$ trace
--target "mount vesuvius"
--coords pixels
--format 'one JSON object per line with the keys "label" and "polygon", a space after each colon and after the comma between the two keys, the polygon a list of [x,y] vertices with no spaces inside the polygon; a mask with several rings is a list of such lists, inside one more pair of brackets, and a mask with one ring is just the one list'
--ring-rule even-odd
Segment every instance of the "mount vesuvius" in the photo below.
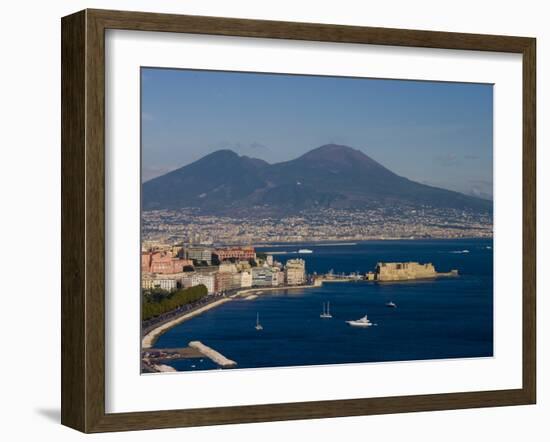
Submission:
{"label": "mount vesuvius", "polygon": [[354,209],[381,207],[428,207],[492,212],[492,202],[460,193],[418,183],[398,175],[381,165],[359,150],[345,146],[330,144],[312,150],[294,160],[273,164],[261,160],[239,155],[230,150],[218,150],[192,163],[142,184],[142,206],[144,210],[186,208],[191,207],[200,208],[203,213],[222,213],[230,215],[252,214],[250,210],[256,210],[260,213],[287,214],[307,209],[331,208]]}

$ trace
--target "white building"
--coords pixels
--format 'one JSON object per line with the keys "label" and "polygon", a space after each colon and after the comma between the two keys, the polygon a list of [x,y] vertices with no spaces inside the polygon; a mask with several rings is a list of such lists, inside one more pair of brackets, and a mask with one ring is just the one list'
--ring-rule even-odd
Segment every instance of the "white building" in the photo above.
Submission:
{"label": "white building", "polygon": [[198,273],[193,279],[194,285],[197,285],[202,284],[206,286],[208,293],[209,294],[214,293],[215,289],[215,275],[214,273],[206,274],[202,274]]}
{"label": "white building", "polygon": [[152,284],[154,288],[159,288],[164,290],[171,291],[175,290],[177,287],[177,283],[175,279],[154,278],[152,281]]}
{"label": "white building", "polygon": [[215,289],[215,277],[213,273],[192,273],[182,278],[181,282],[183,287],[189,287],[196,286],[201,284],[205,285],[209,294],[214,293]]}
{"label": "white building", "polygon": [[305,261],[302,259],[289,259],[285,265],[285,279],[287,285],[300,285],[306,283]]}
{"label": "white building", "polygon": [[277,285],[277,273],[275,268],[269,267],[252,267],[252,286],[272,286]]}
{"label": "white building", "polygon": [[234,289],[240,289],[242,286],[242,281],[241,274],[239,273],[234,273],[230,276],[232,276],[231,288]]}
{"label": "white building", "polygon": [[233,273],[231,274],[237,273],[237,267],[234,263],[228,262],[221,262],[219,266],[218,271],[224,273]]}
{"label": "white building", "polygon": [[153,275],[144,275],[141,281],[141,285],[143,289],[151,289],[158,288],[169,291],[174,291],[177,287],[177,283],[176,279],[171,279],[167,278],[157,277]]}
{"label": "white building", "polygon": [[141,285],[142,289],[152,289],[153,287],[153,277],[149,274],[142,274]]}
{"label": "white building", "polygon": [[277,285],[284,285],[285,283],[285,272],[278,269],[277,274]]}
{"label": "white building", "polygon": [[248,271],[243,271],[239,273],[241,279],[240,284],[241,288],[248,288],[252,286],[253,282],[252,273]]}

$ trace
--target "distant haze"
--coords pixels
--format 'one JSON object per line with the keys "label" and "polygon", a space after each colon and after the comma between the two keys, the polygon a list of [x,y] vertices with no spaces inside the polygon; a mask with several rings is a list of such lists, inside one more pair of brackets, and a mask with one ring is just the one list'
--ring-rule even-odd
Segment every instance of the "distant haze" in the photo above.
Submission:
{"label": "distant haze", "polygon": [[292,160],[319,146],[332,143],[353,146],[399,175],[418,182],[488,199],[492,198],[493,85],[459,83],[245,73],[146,68],[142,68],[142,180],[146,181],[191,163],[214,151],[226,149],[271,163]]}

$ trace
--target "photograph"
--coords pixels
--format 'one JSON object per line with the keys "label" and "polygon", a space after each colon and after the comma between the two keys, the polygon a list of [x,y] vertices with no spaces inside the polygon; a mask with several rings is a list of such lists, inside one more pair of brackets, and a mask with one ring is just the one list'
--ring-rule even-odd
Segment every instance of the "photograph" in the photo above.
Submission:
{"label": "photograph", "polygon": [[4,289],[3,337],[21,344],[16,357],[5,357],[2,389],[3,414],[0,441],[111,442],[187,441],[272,442],[308,438],[321,442],[358,437],[393,442],[548,441],[550,385],[540,373],[550,372],[550,324],[543,315],[550,307],[550,262],[550,171],[550,89],[544,80],[550,71],[550,27],[545,3],[531,0],[510,6],[496,0],[451,6],[434,0],[383,2],[232,1],[56,0],[45,2],[5,2],[2,32],[6,65],[2,71],[2,211]]}
{"label": "photograph", "polygon": [[406,361],[493,357],[493,84],[471,83],[141,67],[141,374],[154,373],[395,362]]}

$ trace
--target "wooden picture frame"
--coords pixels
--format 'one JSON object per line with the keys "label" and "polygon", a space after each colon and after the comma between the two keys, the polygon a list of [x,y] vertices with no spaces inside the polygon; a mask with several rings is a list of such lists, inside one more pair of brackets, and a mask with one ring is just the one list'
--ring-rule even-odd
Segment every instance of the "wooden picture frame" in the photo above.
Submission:
{"label": "wooden picture frame", "polygon": [[[536,322],[535,297],[536,267],[536,170],[535,147],[536,121],[535,70],[536,42],[533,38],[301,23],[99,10],[86,10],[62,18],[62,409],[61,416],[62,424],[84,432],[99,432],[317,418],[528,404],[536,403]],[[522,54],[523,62],[523,386],[517,389],[292,403],[108,414],[105,410],[105,215],[105,29],[153,31],[330,42],[501,52]]]}

